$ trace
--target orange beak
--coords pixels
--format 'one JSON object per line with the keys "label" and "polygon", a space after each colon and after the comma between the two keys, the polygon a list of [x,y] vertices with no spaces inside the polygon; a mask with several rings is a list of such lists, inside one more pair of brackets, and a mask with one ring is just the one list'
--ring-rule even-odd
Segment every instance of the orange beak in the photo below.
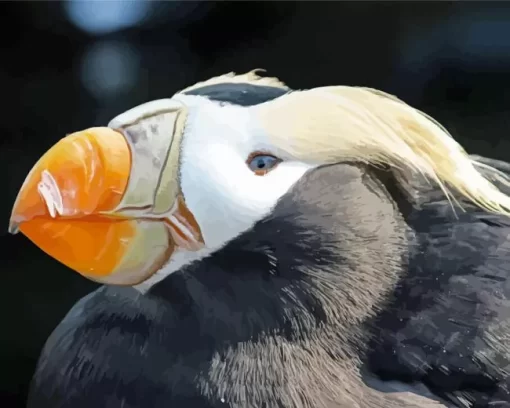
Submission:
{"label": "orange beak", "polygon": [[[178,246],[186,247],[190,231],[197,242],[203,242],[198,226],[190,212],[185,207],[181,197],[175,204],[172,213],[155,217],[147,217],[147,212],[140,211],[140,216],[126,215],[118,210],[127,191],[134,160],[133,149],[123,133],[106,127],[98,127],[71,134],[58,142],[37,162],[27,177],[19,193],[13,208],[10,227],[11,233],[19,230],[45,252],[65,265],[90,279],[104,283],[131,285],[144,281],[162,267],[169,259]],[[181,218],[180,228],[170,221]],[[182,225],[187,225],[189,230],[183,231]]]}

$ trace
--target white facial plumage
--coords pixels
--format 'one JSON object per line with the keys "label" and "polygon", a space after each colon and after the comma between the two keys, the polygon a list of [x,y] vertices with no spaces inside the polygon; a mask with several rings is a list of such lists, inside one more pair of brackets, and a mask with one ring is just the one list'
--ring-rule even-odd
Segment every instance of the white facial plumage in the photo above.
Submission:
{"label": "white facial plumage", "polygon": [[[144,292],[170,274],[190,263],[208,256],[247,230],[270,213],[278,201],[307,171],[315,167],[313,164],[297,161],[271,145],[255,117],[253,108],[221,103],[199,96],[178,94],[173,97],[187,106],[189,111],[180,153],[180,186],[187,206],[194,216],[200,227],[205,243],[205,248],[195,252],[180,250],[173,254],[171,260],[148,280],[136,286],[138,290]],[[255,174],[248,166],[246,161],[253,152],[261,152],[273,155],[283,160],[273,170],[262,176]]]}

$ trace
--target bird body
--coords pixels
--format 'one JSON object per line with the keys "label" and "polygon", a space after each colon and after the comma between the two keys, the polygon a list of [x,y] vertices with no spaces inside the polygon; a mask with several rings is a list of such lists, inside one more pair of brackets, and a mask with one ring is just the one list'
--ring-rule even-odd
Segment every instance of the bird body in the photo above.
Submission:
{"label": "bird body", "polygon": [[[310,90],[309,102],[277,80],[251,74],[221,76],[181,91],[162,106],[186,106],[170,126],[167,118],[147,122],[147,107],[136,108],[111,121],[131,143],[131,179],[109,216],[119,217],[121,203],[146,201],[143,219],[159,220],[154,208],[172,207],[168,215],[172,256],[156,269],[154,258],[142,264],[140,258],[150,247],[126,236],[132,254],[112,264],[116,269],[98,273],[96,264],[71,260],[70,268],[107,284],[79,301],[47,340],[34,376],[28,403],[29,408],[133,407],[240,408],[333,408],[510,407],[510,319],[509,248],[510,219],[508,215],[510,165],[466,154],[437,124],[398,101],[373,91],[345,88]],[[139,149],[138,140],[160,140],[167,152],[150,200],[133,182],[136,178],[154,180],[135,168],[137,163],[155,152]],[[40,236],[28,228],[25,186],[11,218],[37,244]],[[180,132],[168,146],[162,128]],[[178,183],[160,181],[178,171]],[[153,232],[144,242],[162,245]],[[144,231],[160,231],[151,223]],[[126,204],[121,211],[138,211]],[[54,217],[45,221],[57,228]]]}

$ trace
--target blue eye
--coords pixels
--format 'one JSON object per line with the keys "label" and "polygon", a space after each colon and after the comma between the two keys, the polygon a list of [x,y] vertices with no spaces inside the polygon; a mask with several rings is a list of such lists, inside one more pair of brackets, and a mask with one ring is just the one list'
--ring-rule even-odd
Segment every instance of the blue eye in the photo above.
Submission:
{"label": "blue eye", "polygon": [[277,166],[281,161],[281,160],[273,156],[266,154],[258,154],[250,157],[247,162],[248,166],[252,171],[258,175],[263,175],[265,174]]}

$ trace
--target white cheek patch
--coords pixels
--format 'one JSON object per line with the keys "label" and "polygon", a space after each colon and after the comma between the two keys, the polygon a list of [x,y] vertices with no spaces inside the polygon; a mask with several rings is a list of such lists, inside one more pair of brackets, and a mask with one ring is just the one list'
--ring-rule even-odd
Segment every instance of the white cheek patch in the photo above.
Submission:
{"label": "white cheek patch", "polygon": [[221,106],[203,99],[193,101],[202,103],[198,107],[190,109],[189,122],[182,144],[180,175],[180,185],[187,207],[193,214],[200,227],[206,247],[198,252],[179,252],[174,254],[171,261],[150,279],[137,287],[143,291],[173,272],[194,261],[207,256],[252,227],[257,222],[269,214],[281,197],[309,170],[315,165],[294,161],[284,161],[264,176],[257,176],[248,167],[246,160],[252,152],[261,150],[271,152],[271,147],[257,130],[250,109],[236,106]]}
{"label": "white cheek patch", "polygon": [[[239,166],[235,167],[219,166],[209,171],[203,167],[194,167],[182,180],[182,187],[188,207],[200,226],[207,247],[217,249],[251,227],[258,221],[262,219],[270,212],[277,202],[303,175],[310,168],[300,163],[282,163],[270,173],[264,176],[253,175],[244,162]],[[201,187],[198,180],[202,180],[203,183]]]}
{"label": "white cheek patch", "polygon": [[248,229],[268,214],[283,195],[313,166],[299,162],[282,162],[274,169],[264,176],[257,176],[248,167],[246,160],[252,152],[260,150],[271,151],[269,147],[253,122],[252,112],[249,108],[214,105],[200,108],[193,117],[193,123],[183,141],[181,164],[181,188],[187,205],[200,226],[206,247],[216,250]]}

